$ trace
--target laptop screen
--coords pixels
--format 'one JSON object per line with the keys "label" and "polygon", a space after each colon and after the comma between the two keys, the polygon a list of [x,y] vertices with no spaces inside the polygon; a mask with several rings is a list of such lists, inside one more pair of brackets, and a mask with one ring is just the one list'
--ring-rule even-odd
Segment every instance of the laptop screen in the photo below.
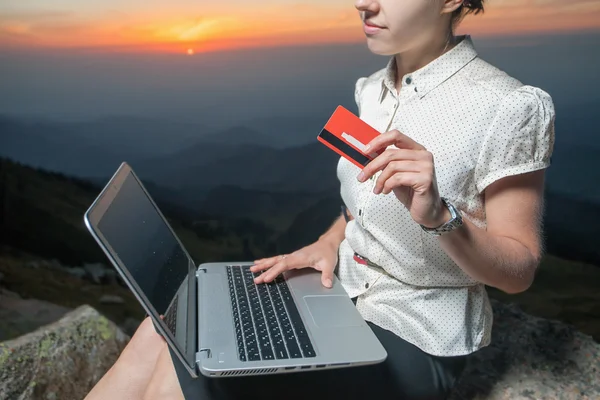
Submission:
{"label": "laptop screen", "polygon": [[155,208],[133,174],[128,173],[118,193],[111,202],[106,211],[98,222],[97,229],[104,237],[106,241],[112,248],[136,283],[159,315],[167,316],[167,311],[176,294],[189,272],[188,257],[174,235]]}

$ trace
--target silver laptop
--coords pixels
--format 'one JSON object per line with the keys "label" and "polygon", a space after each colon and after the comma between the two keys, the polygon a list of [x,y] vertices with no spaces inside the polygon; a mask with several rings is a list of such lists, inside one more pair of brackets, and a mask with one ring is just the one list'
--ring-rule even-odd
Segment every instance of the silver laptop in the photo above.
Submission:
{"label": "silver laptop", "polygon": [[84,215],[86,226],[151,318],[156,328],[193,377],[200,373],[209,377],[274,374],[375,364],[385,360],[387,353],[335,277],[331,290],[322,286],[319,272],[309,268],[286,272],[269,284],[255,284],[250,261],[195,264],[174,231],[129,165],[123,163]]}

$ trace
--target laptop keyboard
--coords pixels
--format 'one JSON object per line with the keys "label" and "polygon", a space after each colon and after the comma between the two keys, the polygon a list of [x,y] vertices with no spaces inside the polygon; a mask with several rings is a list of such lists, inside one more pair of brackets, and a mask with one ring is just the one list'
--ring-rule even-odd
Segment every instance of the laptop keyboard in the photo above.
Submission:
{"label": "laptop keyboard", "polygon": [[255,285],[254,278],[260,274],[251,272],[248,266],[228,266],[227,271],[238,349],[238,356],[241,361],[253,361],[310,357],[316,357],[314,349],[287,284],[281,275],[271,283]]}
{"label": "laptop keyboard", "polygon": [[173,334],[174,336],[176,332],[176,321],[178,305],[178,295],[176,295],[176,296],[167,310],[164,316],[164,321],[167,326]]}

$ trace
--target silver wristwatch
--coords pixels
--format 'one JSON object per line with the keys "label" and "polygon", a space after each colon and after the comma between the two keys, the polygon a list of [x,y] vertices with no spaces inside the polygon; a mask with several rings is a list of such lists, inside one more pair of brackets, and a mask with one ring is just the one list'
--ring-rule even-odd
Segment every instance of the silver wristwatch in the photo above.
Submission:
{"label": "silver wristwatch", "polygon": [[429,228],[422,225],[421,224],[421,228],[426,232],[434,236],[439,236],[443,234],[454,230],[458,228],[463,225],[462,215],[460,213],[446,198],[442,197],[442,202],[449,210],[451,215],[451,219],[445,223],[438,227],[434,228]]}

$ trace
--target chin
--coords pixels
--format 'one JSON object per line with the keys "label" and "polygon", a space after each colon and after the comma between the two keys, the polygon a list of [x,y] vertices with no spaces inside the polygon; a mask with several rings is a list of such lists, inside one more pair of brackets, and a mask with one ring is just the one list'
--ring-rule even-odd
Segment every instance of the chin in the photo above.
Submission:
{"label": "chin", "polygon": [[376,38],[371,38],[367,37],[367,46],[371,52],[377,55],[386,56],[391,56],[397,54],[394,48],[380,39]]}

